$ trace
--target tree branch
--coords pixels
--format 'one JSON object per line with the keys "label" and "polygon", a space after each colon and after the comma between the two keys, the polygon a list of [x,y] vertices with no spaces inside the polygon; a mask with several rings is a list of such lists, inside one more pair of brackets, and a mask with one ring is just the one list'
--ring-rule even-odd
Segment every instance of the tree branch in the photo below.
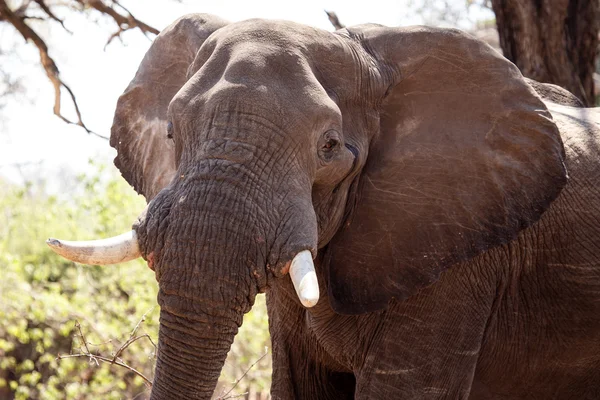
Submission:
{"label": "tree branch", "polygon": [[146,313],[138,323],[135,328],[130,337],[117,351],[113,357],[108,357],[96,354],[92,354],[88,346],[88,342],[83,333],[79,322],[74,323],[82,342],[83,348],[80,348],[81,352],[77,354],[62,355],[58,353],[57,360],[63,360],[61,359],[84,357],[89,358],[90,362],[93,362],[99,365],[98,360],[110,364],[119,366],[127,369],[142,378],[148,387],[152,387],[152,382],[147,377],[137,370],[127,364],[121,359],[119,357],[127,347],[137,340],[144,338],[148,338],[154,347],[156,353],[156,346],[149,335],[145,334],[135,337],[133,337],[139,326],[145,319]]}
{"label": "tree branch", "polygon": [[45,12],[48,17],[57,22],[68,32],[73,33],[67,29],[64,24],[64,21],[58,18],[50,9],[46,3],[42,0],[34,0],[37,5]]}
{"label": "tree branch", "polygon": [[79,353],[81,354],[76,354],[64,355],[58,354],[57,360],[63,360],[61,359],[71,358],[86,357],[93,361],[97,363],[97,360],[110,364],[119,366],[125,368],[139,376],[143,379],[147,386],[152,387],[152,382],[148,378],[134,368],[121,361],[117,361],[113,359],[98,355]]}
{"label": "tree branch", "polygon": [[[33,1],[44,13],[48,19],[58,22],[67,32],[72,33],[64,26],[64,21],[57,17],[46,0],[26,0],[17,8],[12,11],[5,0],[0,0],[0,22],[8,22],[16,29],[27,42],[32,42],[38,49],[42,66],[54,88],[55,97],[53,110],[54,114],[67,123],[80,126],[88,133],[107,140],[108,138],[89,129],[83,121],[78,102],[72,89],[63,81],[56,63],[50,55],[46,42],[40,37],[36,31],[29,26],[26,20],[31,19],[43,19],[45,17],[25,15]],[[113,19],[118,26],[118,30],[109,37],[105,47],[121,35],[125,31],[137,28],[145,35],[152,34],[158,35],[159,30],[139,20],[126,8],[116,0],[112,0],[111,6],[102,0],[71,0],[73,4],[78,4],[86,8],[91,8]],[[71,120],[64,116],[61,110],[61,98],[63,89],[67,92],[75,110],[77,120]],[[115,6],[120,8],[123,12],[116,11]]]}
{"label": "tree branch", "polygon": [[[38,48],[41,63],[49,79],[54,87],[55,96],[53,113],[67,123],[77,125],[85,129],[88,134],[92,134],[104,139],[109,139],[89,129],[82,120],[81,114],[78,103],[74,94],[70,87],[61,79],[59,71],[54,61],[49,54],[48,48],[45,42],[25,21],[25,17],[20,17],[10,10],[5,0],[0,0],[0,15],[12,25],[23,37],[27,41],[31,41]],[[61,111],[61,88],[64,88],[68,93],[74,106],[77,117],[77,121],[73,121],[65,117]]]}
{"label": "tree branch", "polygon": [[243,374],[236,380],[231,388],[225,393],[217,398],[217,400],[224,400],[231,399],[243,396],[244,395],[248,393],[245,393],[237,395],[229,395],[242,380],[256,364],[260,362],[268,353],[268,349],[269,348],[265,347],[265,353],[260,356],[253,364],[249,366]]}
{"label": "tree branch", "polygon": [[120,36],[125,31],[137,28],[145,35],[149,33],[157,35],[159,34],[159,30],[150,26],[139,20],[126,8],[120,4],[117,0],[112,0],[112,3],[121,8],[127,14],[125,15],[121,14],[111,7],[106,4],[101,0],[75,0],[85,7],[90,7],[112,18],[119,27],[117,31],[110,36],[105,46],[105,49],[112,41],[112,40]]}

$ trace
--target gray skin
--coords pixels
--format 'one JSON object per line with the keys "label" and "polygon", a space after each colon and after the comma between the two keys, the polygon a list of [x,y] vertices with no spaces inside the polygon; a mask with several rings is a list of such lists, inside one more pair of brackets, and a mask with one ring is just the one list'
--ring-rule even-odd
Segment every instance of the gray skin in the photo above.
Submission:
{"label": "gray skin", "polygon": [[[266,292],[272,342],[274,399],[600,399],[600,216],[599,113],[579,107],[573,95],[559,88],[523,79],[516,67],[487,45],[459,31],[418,27],[398,28],[364,25],[331,33],[289,22],[253,20],[230,24],[214,16],[197,14],[180,18],[158,36],[117,106],[110,144],[119,150],[115,162],[125,177],[149,202],[148,210],[135,225],[142,253],[156,274],[160,289],[161,325],[152,399],[210,399],[234,336],[257,293]],[[287,273],[292,257],[303,249],[313,253],[322,296],[316,306],[307,310],[300,304]]]}

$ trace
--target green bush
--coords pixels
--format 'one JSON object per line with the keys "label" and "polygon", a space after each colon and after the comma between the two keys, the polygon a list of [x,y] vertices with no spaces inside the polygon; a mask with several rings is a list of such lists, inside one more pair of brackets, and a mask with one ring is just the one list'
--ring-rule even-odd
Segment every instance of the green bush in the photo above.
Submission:
{"label": "green bush", "polygon": [[[87,352],[112,357],[119,347],[129,339],[134,328],[139,324],[136,335],[148,334],[155,344],[157,339],[159,310],[156,304],[157,284],[153,273],[142,259],[111,266],[84,266],[67,261],[51,252],[44,242],[49,237],[83,240],[114,235],[127,231],[145,204],[116,172],[108,173],[104,167],[99,166],[93,177],[82,176],[75,179],[69,194],[47,195],[44,185],[16,187],[1,181],[0,204],[0,331],[0,399],[145,399],[149,391],[142,378],[127,369],[105,363],[93,357],[80,357],[57,360],[57,356]],[[219,387],[227,389],[264,351],[269,344],[264,297],[259,295],[255,308],[245,318],[224,369]],[[156,350],[150,340],[143,338],[132,344],[118,358],[151,380]],[[264,391],[270,386],[270,354],[257,364],[239,384],[232,394],[247,390]],[[78,323],[88,343],[86,348],[79,334]]]}

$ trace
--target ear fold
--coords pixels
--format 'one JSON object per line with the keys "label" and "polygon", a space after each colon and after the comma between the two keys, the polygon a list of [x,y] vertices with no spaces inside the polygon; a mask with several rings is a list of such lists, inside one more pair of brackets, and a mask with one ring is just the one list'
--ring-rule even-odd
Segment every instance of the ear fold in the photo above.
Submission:
{"label": "ear fold", "polygon": [[378,62],[382,75],[391,77],[391,84],[380,106],[380,133],[372,139],[367,162],[359,178],[357,200],[352,218],[331,242],[327,251],[330,299],[336,312],[350,314],[368,312],[384,308],[391,298],[404,299],[436,281],[443,270],[493,247],[513,240],[518,232],[535,222],[558,194],[566,182],[562,141],[547,109],[527,84],[516,67],[486,44],[458,31],[418,27],[405,29],[364,26],[348,29],[350,36],[361,42],[365,50]]}
{"label": "ear fold", "polygon": [[172,98],[186,82],[188,68],[193,61],[199,48],[212,33],[227,24],[225,20],[206,14],[190,14],[179,19],[162,31],[156,38],[144,58],[134,78],[118,101],[111,132],[110,145],[116,149],[118,153],[114,161],[125,179],[141,194],[149,201],[164,187],[171,181],[176,169],[174,147],[167,139],[167,108]]}

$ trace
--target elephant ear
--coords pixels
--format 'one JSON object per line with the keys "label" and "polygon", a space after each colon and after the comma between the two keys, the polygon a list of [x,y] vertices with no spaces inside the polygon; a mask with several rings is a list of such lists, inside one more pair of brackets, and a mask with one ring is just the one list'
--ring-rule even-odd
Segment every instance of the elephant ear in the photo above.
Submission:
{"label": "elephant ear", "polygon": [[134,78],[118,101],[111,132],[110,145],[116,149],[118,153],[114,161],[124,177],[133,187],[149,201],[164,187],[169,183],[176,171],[174,146],[167,139],[167,112],[170,101],[187,80],[187,70],[194,60],[197,52],[204,42],[213,32],[226,25],[226,21],[208,14],[191,14],[180,18],[162,31],[156,38],[142,61]]}
{"label": "elephant ear", "polygon": [[511,240],[522,230],[538,220],[566,183],[563,144],[551,115],[515,66],[486,44],[460,31],[428,28],[387,28],[376,26],[361,26],[348,29],[348,37],[361,44],[383,77],[391,83],[380,103],[380,131],[372,138],[366,163],[360,175],[351,217],[330,243],[326,253],[330,300],[335,311],[345,314],[355,314],[379,310],[386,307],[390,299],[403,300],[438,280],[440,273],[451,266]]}

